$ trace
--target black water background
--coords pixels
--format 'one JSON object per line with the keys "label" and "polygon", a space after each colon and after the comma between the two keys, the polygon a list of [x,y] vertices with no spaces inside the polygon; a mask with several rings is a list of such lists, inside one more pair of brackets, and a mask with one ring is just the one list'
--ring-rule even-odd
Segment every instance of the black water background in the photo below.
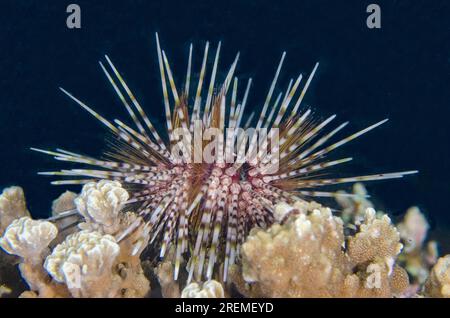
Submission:
{"label": "black water background", "polygon": [[[336,113],[339,120],[352,122],[347,131],[355,131],[387,117],[391,120],[385,125],[347,146],[336,155],[352,155],[356,161],[341,172],[361,174],[414,169],[420,170],[420,174],[403,180],[372,183],[367,186],[380,205],[398,220],[410,205],[419,205],[429,218],[435,233],[448,244],[448,235],[444,234],[450,225],[449,187],[450,41],[450,7],[446,1],[144,1],[19,1],[1,0],[0,9],[0,186],[21,185],[25,190],[29,209],[37,216],[47,216],[51,203],[65,188],[51,186],[47,177],[37,176],[36,172],[65,167],[51,159],[30,151],[29,147],[60,148],[97,155],[104,149],[104,128],[56,89],[63,86],[109,119],[125,118],[126,114],[96,63],[107,52],[119,68],[154,122],[162,127],[163,111],[153,32],[158,31],[180,85],[185,71],[189,42],[194,42],[196,56],[194,62],[198,70],[205,40],[210,40],[214,49],[220,39],[223,43],[221,62],[223,69],[231,63],[237,50],[242,53],[238,72],[244,79],[252,76],[255,81],[250,101],[255,109],[261,104],[282,51],[288,53],[281,82],[285,88],[289,80],[300,72],[309,73],[316,61],[322,62],[318,74],[305,101],[313,107],[317,116],[323,117]],[[82,30],[68,30],[65,24],[66,5],[77,2],[82,8]],[[369,30],[365,24],[367,3],[380,3],[382,10],[382,30]]]}

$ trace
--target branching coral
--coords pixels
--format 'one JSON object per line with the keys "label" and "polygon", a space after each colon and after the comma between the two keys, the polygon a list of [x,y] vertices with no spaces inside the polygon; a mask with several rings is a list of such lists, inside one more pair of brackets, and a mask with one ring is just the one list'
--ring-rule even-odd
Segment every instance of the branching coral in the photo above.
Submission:
{"label": "branching coral", "polygon": [[52,240],[56,238],[58,231],[55,225],[46,221],[33,220],[28,217],[24,217],[14,220],[6,229],[4,235],[0,240],[0,246],[8,253],[19,256],[32,263],[40,262],[42,254],[48,252],[48,246]]}
{"label": "branching coral", "polygon": [[52,202],[52,215],[55,216],[63,212],[69,211],[75,209],[76,207],[74,202],[77,197],[77,194],[73,192],[67,191],[64,192],[64,193],[60,195],[57,199]]}
{"label": "branching coral", "polygon": [[407,212],[402,222],[397,225],[402,241],[405,245],[405,248],[399,258],[401,262],[412,278],[412,281],[417,290],[424,284],[429,274],[431,267],[436,263],[438,256],[437,247],[437,243],[433,241],[429,241],[424,247],[424,245],[429,227],[429,225],[425,217],[417,207],[411,207]]}
{"label": "branching coral", "polygon": [[418,207],[411,207],[407,212],[402,222],[397,225],[398,229],[400,233],[401,237],[405,243],[405,252],[410,252],[417,248],[420,248],[425,240],[427,233],[429,229],[429,225],[425,217],[421,212]]}
{"label": "branching coral", "polygon": [[255,297],[334,297],[397,296],[408,286],[407,274],[403,270],[395,265],[395,258],[400,251],[399,235],[387,217],[377,219],[373,210],[369,209],[365,214],[364,222],[355,236],[347,238],[349,242],[347,247],[341,219],[332,215],[330,209],[316,206],[317,204],[298,203],[296,207],[303,207],[303,210],[283,205],[276,208],[288,210],[289,215],[283,224],[276,224],[267,230],[254,229],[242,247],[242,269],[234,269],[232,276],[237,287],[245,295]]}
{"label": "branching coral", "polygon": [[366,189],[362,183],[354,183],[352,190],[352,196],[346,196],[344,191],[338,191],[335,197],[336,201],[342,208],[341,217],[345,223],[355,223],[360,221],[364,216],[367,208],[373,208],[373,204],[368,199],[368,193]]}
{"label": "branching coral", "polygon": [[[298,201],[291,205],[281,202],[275,206],[273,217],[275,224],[266,230],[254,228],[241,248],[237,263],[232,266],[229,278],[241,294],[251,297],[391,297],[418,296],[424,283],[418,283],[413,268],[424,268],[423,282],[436,256],[435,249],[423,247],[429,225],[417,208],[411,208],[401,223],[396,228],[388,216],[371,208],[371,204],[363,195],[365,189],[356,187],[361,196],[347,197],[339,202],[347,204],[347,222],[340,216],[334,216],[330,209],[314,202]],[[24,217],[15,219],[5,228],[0,244],[3,250],[20,258],[19,270],[31,290],[22,293],[21,297],[144,297],[149,295],[150,283],[142,267],[141,255],[150,240],[150,231],[140,216],[131,211],[122,211],[128,195],[119,182],[111,181],[85,184],[80,195],[66,192],[52,203],[52,222]],[[174,280],[173,262],[177,250],[172,248],[167,251],[165,260],[150,270],[158,279],[163,297],[225,297],[233,290],[212,279],[203,283],[198,277],[182,290],[179,280]],[[425,286],[424,295],[431,297],[450,297],[450,256],[440,259],[431,272]],[[23,193],[19,187],[6,189],[0,198],[5,211],[17,210],[27,213]],[[407,272],[398,264],[403,264],[413,279],[413,285],[409,285]],[[0,281],[0,293],[9,292],[3,285],[6,281]],[[188,273],[183,271],[180,276],[184,281]],[[402,242],[406,247],[402,252]]]}
{"label": "branching coral", "polygon": [[440,258],[436,264],[432,269],[429,277],[425,285],[425,291],[427,296],[432,297],[441,297],[450,298],[450,255]]}
{"label": "branching coral", "polygon": [[[149,239],[148,230],[144,228],[139,217],[131,212],[120,213],[124,203],[128,200],[128,193],[122,188],[120,183],[111,181],[101,181],[97,183],[89,183],[84,186],[81,193],[74,201],[77,209],[86,221],[78,225],[81,231],[68,236],[64,242],[56,246],[52,253],[46,261],[45,267],[55,280],[66,284],[74,297],[143,297],[148,293],[150,286],[141,266],[140,255],[146,246]],[[123,233],[133,225],[134,230],[128,233]]]}
{"label": "branching coral", "polygon": [[133,213],[127,212],[122,215],[119,222],[121,229],[125,229],[129,228],[131,224],[140,224],[134,231],[119,242],[120,249],[120,253],[117,259],[117,263],[115,269],[122,279],[120,289],[121,293],[121,297],[144,297],[150,292],[150,283],[146,277],[143,270],[140,257],[147,245],[149,238],[148,228],[145,228],[139,217]]}
{"label": "branching coral", "polygon": [[102,234],[109,234],[115,237],[119,246],[120,250],[116,260],[114,270],[121,278],[120,285],[115,293],[116,297],[143,297],[149,292],[150,286],[149,282],[145,276],[141,264],[140,255],[146,247],[149,240],[149,228],[144,226],[142,219],[134,213],[130,212],[121,212],[124,204],[128,199],[129,195],[119,182],[103,180],[96,183],[92,182],[85,185],[82,190],[81,194],[75,199],[75,203],[78,210],[85,218],[85,222],[78,225],[81,229],[94,230]]}
{"label": "branching coral", "polygon": [[[406,213],[402,221],[396,226],[400,234],[401,243],[403,243],[404,247],[398,257],[397,263],[406,269],[410,277],[411,283],[405,296],[416,296],[422,290],[432,266],[436,263],[438,256],[437,242],[433,241],[426,241],[427,234],[430,227],[425,217],[418,207],[411,207]],[[344,196],[337,195],[335,198],[337,202],[342,208],[341,216],[347,227],[353,228],[355,223],[361,223],[367,208],[373,207],[373,203],[368,200],[368,192],[362,184],[355,184],[350,197],[345,192],[341,192]],[[383,211],[378,211],[377,215],[383,215]]]}
{"label": "branching coral", "polygon": [[58,219],[58,227],[60,233],[53,243],[58,244],[62,242],[66,236],[75,233],[78,229],[75,224],[79,223],[80,215],[77,213],[72,214],[69,216],[62,217],[62,215],[66,213],[70,213],[76,211],[76,207],[74,201],[78,194],[69,191],[65,191],[65,192],[52,202],[52,217]]}
{"label": "branching coral", "polygon": [[18,218],[28,216],[30,215],[26,207],[25,196],[22,188],[15,186],[4,189],[2,194],[0,196],[0,237],[8,225],[14,220]]}
{"label": "branching coral", "polygon": [[194,282],[187,285],[182,291],[181,298],[224,298],[224,293],[223,286],[218,282],[214,280],[210,280],[200,285]]}
{"label": "branching coral", "polygon": [[175,253],[173,248],[169,250],[167,259],[159,264],[154,270],[154,272],[157,277],[159,283],[161,287],[161,293],[164,298],[179,298],[181,295],[179,282],[174,280],[174,270],[172,261]]}
{"label": "branching coral", "polygon": [[97,183],[91,182],[83,186],[82,192],[75,200],[75,204],[81,215],[85,218],[86,222],[87,228],[95,228],[100,230],[105,233],[110,234],[117,232],[120,221],[119,213],[123,207],[124,203],[128,200],[129,196],[126,190],[122,188],[121,183],[114,181],[102,180]]}
{"label": "branching coral", "polygon": [[[359,228],[359,232],[355,235],[348,238],[347,254],[354,271],[357,270],[356,274],[347,277],[345,284],[348,291],[348,296],[365,297],[383,297],[400,296],[409,286],[408,276],[404,269],[395,264],[397,256],[401,251],[403,246],[400,242],[400,236],[397,230],[392,224],[390,219],[387,215],[383,215],[379,218],[376,217],[375,210],[368,208],[363,222]],[[356,285],[357,277],[360,283]],[[363,280],[364,284],[360,284]]]}
{"label": "branching coral", "polygon": [[68,236],[65,241],[54,248],[51,255],[47,257],[44,266],[55,281],[66,284],[73,296],[90,297],[112,297],[117,295],[111,294],[117,290],[112,288],[114,282],[114,278],[111,274],[113,264],[119,254],[120,248],[113,237],[108,235],[103,235],[97,232],[92,232],[85,230]]}
{"label": "branching coral", "polygon": [[49,252],[49,243],[56,238],[58,230],[52,223],[45,221],[33,220],[28,217],[24,217],[13,221],[7,228],[3,236],[0,240],[0,246],[7,252],[21,257],[23,261],[19,266],[22,276],[27,282],[31,290],[26,296],[52,297],[67,296],[67,294],[64,287],[60,287],[51,282],[47,274],[42,267],[43,260]]}
{"label": "branching coral", "polygon": [[[52,207],[53,219],[57,221],[58,227],[64,229],[73,221],[83,217],[85,221],[77,226],[70,226],[71,232],[58,233],[57,225],[47,221],[35,220],[25,217],[15,220],[9,225],[0,241],[0,246],[7,252],[21,257],[22,261],[19,266],[22,275],[29,285],[30,291],[23,293],[22,297],[66,297],[70,296],[79,297],[143,297],[149,292],[150,286],[141,266],[140,255],[146,246],[149,239],[148,231],[138,216],[131,212],[120,212],[124,202],[128,199],[128,195],[118,182],[103,181],[98,183],[90,183],[85,186],[80,196],[67,192],[54,201]],[[17,187],[5,193],[16,193],[15,197],[21,197]],[[50,253],[49,243],[57,244]],[[133,226],[133,231],[125,233],[123,232]],[[70,211],[67,217],[59,216]],[[18,204],[9,203],[10,207]],[[113,236],[120,236],[119,241]]]}
{"label": "branching coral", "polygon": [[54,248],[51,255],[47,257],[44,266],[56,282],[65,283],[73,297],[143,297],[148,293],[150,286],[140,266],[139,251],[133,256],[123,241],[121,245],[117,243],[113,236],[89,230],[83,230],[68,236],[65,241]]}
{"label": "branching coral", "polygon": [[403,246],[400,242],[400,236],[396,228],[392,225],[391,220],[387,215],[383,215],[381,218],[377,218],[375,210],[371,208],[366,209],[365,219],[359,228],[359,232],[354,237],[349,237],[348,248],[348,254],[353,264],[363,264],[367,262],[381,261],[391,265],[394,265],[394,259],[400,252]]}
{"label": "branching coral", "polygon": [[244,280],[249,283],[258,283],[252,287],[252,292],[259,296],[270,297],[304,297],[320,295],[331,296],[340,291],[334,287],[342,285],[346,268],[345,256],[340,249],[343,239],[342,223],[339,219],[332,216],[329,209],[315,210],[309,217],[302,213],[290,219],[283,225],[276,224],[266,231],[258,229],[253,230],[242,248],[242,263]]}

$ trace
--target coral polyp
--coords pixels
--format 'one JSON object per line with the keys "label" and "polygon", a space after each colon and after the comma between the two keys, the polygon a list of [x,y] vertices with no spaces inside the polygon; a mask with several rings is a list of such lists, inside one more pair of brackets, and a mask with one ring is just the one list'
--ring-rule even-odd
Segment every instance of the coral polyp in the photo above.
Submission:
{"label": "coral polyp", "polygon": [[304,83],[302,74],[290,81],[285,91],[276,95],[277,83],[285,57],[284,52],[261,108],[247,116],[248,100],[252,79],[248,80],[242,93],[238,88],[241,84],[235,75],[239,54],[235,58],[220,84],[217,78],[221,45],[217,47],[211,72],[206,76],[210,45],[206,43],[197,84],[191,82],[193,46],[190,46],[186,77],[182,90],[177,86],[167,57],[156,34],[157,51],[167,130],[166,136],[157,130],[109,57],[105,55],[106,63],[100,62],[100,66],[129,114],[134,127],[119,120],[110,121],[62,88],[65,94],[100,121],[115,137],[110,151],[104,154],[105,159],[98,159],[60,149],[53,151],[33,149],[53,156],[57,160],[92,166],[92,169],[76,169],[46,172],[40,174],[70,177],[69,179],[53,181],[52,184],[86,184],[93,181],[105,180],[118,181],[130,193],[123,205],[118,198],[122,194],[100,188],[92,190],[99,196],[107,195],[108,206],[95,209],[117,213],[118,209],[136,212],[139,218],[114,238],[119,243],[141,226],[150,237],[149,243],[161,258],[173,256],[175,280],[179,277],[181,265],[185,262],[189,280],[213,279],[222,270],[221,279],[225,281],[230,267],[240,255],[240,247],[253,227],[267,228],[276,221],[282,222],[283,216],[275,213],[275,205],[281,202],[292,204],[298,201],[308,201],[318,197],[345,196],[346,194],[321,189],[326,186],[356,182],[400,178],[416,171],[409,171],[337,178],[325,176],[327,169],[349,162],[352,158],[327,159],[331,152],[387,121],[383,120],[337,141],[332,138],[344,129],[346,122],[326,131],[335,118],[335,114],[322,121],[313,118],[311,110],[301,104],[318,67],[318,62]]}

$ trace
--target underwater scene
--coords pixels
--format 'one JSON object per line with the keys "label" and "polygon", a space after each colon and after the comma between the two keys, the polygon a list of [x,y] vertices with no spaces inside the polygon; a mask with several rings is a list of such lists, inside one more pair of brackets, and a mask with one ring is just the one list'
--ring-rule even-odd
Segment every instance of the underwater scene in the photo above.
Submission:
{"label": "underwater scene", "polygon": [[[0,88],[0,298],[450,298],[450,212],[446,200],[450,194],[450,18],[449,1],[253,1],[185,1],[133,0],[121,2],[76,0],[66,1],[1,1]],[[267,303],[256,311],[271,312]],[[179,311],[195,310],[183,305]]]}

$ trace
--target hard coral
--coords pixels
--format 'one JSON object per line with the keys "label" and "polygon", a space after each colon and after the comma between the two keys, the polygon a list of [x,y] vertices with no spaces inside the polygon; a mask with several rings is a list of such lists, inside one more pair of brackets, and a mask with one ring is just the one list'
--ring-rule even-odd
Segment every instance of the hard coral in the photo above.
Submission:
{"label": "hard coral", "polygon": [[[397,264],[405,268],[408,273],[411,283],[405,296],[417,296],[426,280],[432,267],[436,262],[438,257],[437,241],[426,241],[429,225],[425,217],[418,207],[410,207],[406,213],[402,221],[396,226],[400,235],[401,242],[404,246],[401,252],[398,256]],[[351,195],[341,191],[335,198],[337,202],[342,208],[341,217],[348,229],[355,229],[354,224],[359,224],[363,221],[366,209],[373,207],[373,203],[368,200],[368,193],[363,185],[358,183],[353,186],[353,190]],[[377,215],[381,216],[385,213],[381,211],[377,211]]]}
{"label": "hard coral", "polygon": [[55,281],[66,284],[73,296],[90,297],[111,297],[117,295],[111,295],[113,282],[112,267],[115,260],[119,253],[120,249],[114,238],[108,235],[103,235],[97,232],[81,231],[67,237],[65,241],[54,248],[50,256],[47,257],[44,266]]}
{"label": "hard coral", "polygon": [[30,215],[26,207],[25,197],[22,187],[12,186],[14,187],[5,188],[0,196],[0,235],[3,235],[3,233],[6,228],[13,220],[21,217],[30,216]]}
{"label": "hard coral", "polygon": [[[128,200],[128,193],[122,187],[120,183],[111,181],[101,181],[97,183],[92,182],[85,185],[81,193],[74,201],[77,209],[84,218],[84,222],[77,226],[82,230],[67,236],[66,241],[55,247],[53,252],[46,262],[46,268],[51,273],[55,280],[66,284],[74,297],[141,297],[146,296],[150,289],[150,285],[141,266],[140,255],[146,246],[149,239],[148,229],[144,227],[140,217],[131,212],[121,212],[124,203]],[[79,286],[73,286],[73,278],[78,278]],[[103,264],[100,272],[100,268],[96,269],[97,264]],[[80,269],[86,269],[85,273]],[[128,231],[131,227],[133,231]]]}
{"label": "hard coral", "polygon": [[339,191],[335,197],[336,201],[342,208],[341,218],[343,219],[344,223],[351,223],[358,222],[364,218],[365,212],[367,208],[373,208],[373,204],[368,199],[368,193],[365,187],[362,183],[354,183],[352,190],[352,195],[348,196],[344,191]]}
{"label": "hard coral", "polygon": [[63,297],[67,296],[67,292],[64,287],[58,286],[52,282],[42,267],[43,260],[49,251],[48,245],[56,238],[58,230],[51,222],[37,220],[33,220],[28,217],[23,217],[12,222],[7,228],[2,238],[0,238],[0,246],[7,252],[21,257],[22,261],[19,266],[21,274],[28,284],[30,288],[30,292],[26,293],[25,296],[32,297]]}
{"label": "hard coral", "polygon": [[346,269],[345,255],[341,250],[343,239],[342,222],[337,218],[332,216],[329,209],[316,210],[309,216],[302,214],[290,219],[283,225],[276,224],[266,231],[258,229],[253,230],[242,248],[242,255],[243,277],[247,283],[257,283],[252,290],[258,295],[266,297],[296,297],[333,296],[340,293],[338,286],[342,286]]}
{"label": "hard coral", "polygon": [[436,264],[432,269],[429,277],[425,285],[425,294],[430,297],[450,298],[450,255],[440,258]]}
{"label": "hard coral", "polygon": [[60,195],[57,199],[52,202],[52,215],[55,216],[63,212],[64,212],[75,209],[76,207],[74,202],[78,195],[76,193],[69,191],[65,191],[64,193]]}
{"label": "hard coral", "polygon": [[[380,297],[401,295],[408,285],[408,279],[405,271],[395,265],[395,259],[401,248],[398,232],[387,217],[377,219],[372,209],[367,210],[359,232],[354,236],[345,238],[342,219],[332,215],[329,208],[322,207],[315,203],[300,202],[290,208],[285,204],[278,206],[278,210],[284,209],[289,211],[282,224],[275,224],[267,230],[257,229],[252,230],[247,240],[242,247],[242,268],[233,271],[232,278],[240,292],[247,296],[260,297]],[[282,211],[276,212],[282,216]],[[346,240],[350,242],[347,247]]]}
{"label": "hard coral", "polygon": [[141,254],[147,246],[150,236],[149,238],[148,228],[144,227],[140,217],[131,212],[122,214],[119,223],[120,226],[123,230],[129,228],[130,224],[139,224],[134,231],[125,237],[118,243],[120,247],[120,253],[117,259],[116,270],[122,279],[121,286],[121,297],[146,297],[150,290],[150,283],[144,273],[140,258]]}
{"label": "hard coral", "polygon": [[[424,249],[428,224],[417,208],[411,208],[396,229],[388,217],[380,211],[375,213],[363,187],[355,187],[356,196],[341,196],[341,204],[346,205],[346,218],[333,216],[330,209],[313,202],[298,201],[292,205],[281,202],[275,208],[273,217],[276,223],[266,230],[254,228],[240,250],[239,262],[233,266],[229,278],[243,295],[253,297],[365,297],[418,296],[429,269],[437,258],[436,245],[429,241]],[[20,257],[19,270],[31,290],[21,293],[21,297],[142,297],[149,295],[150,285],[142,267],[141,254],[150,240],[149,229],[139,215],[122,209],[129,196],[120,183],[112,181],[85,184],[80,195],[66,192],[53,202],[51,222],[23,217],[11,221],[0,241],[0,245],[5,251]],[[225,293],[222,285],[215,281],[201,282],[198,277],[180,292],[180,283],[174,280],[173,262],[175,250],[169,249],[164,261],[147,272],[156,274],[164,297],[223,297],[234,291],[228,288]],[[439,260],[426,283],[425,296],[449,297],[449,256]],[[22,214],[27,214],[23,191],[17,186],[4,191],[0,198],[0,212],[10,215],[15,208]],[[408,274],[398,265],[403,263],[413,279],[413,285],[408,285]],[[420,283],[413,268],[424,269]],[[10,282],[0,279],[0,283],[11,287]],[[16,297],[23,290],[12,290]],[[186,278],[187,273],[180,273],[181,278]],[[402,242],[407,246],[402,252]]]}
{"label": "hard coral", "polygon": [[129,196],[126,190],[122,188],[121,184],[119,182],[115,181],[102,180],[97,183],[91,182],[84,185],[81,193],[74,201],[79,213],[84,217],[86,221],[91,227],[94,225],[104,233],[111,234],[117,231],[120,220],[119,213],[123,207],[124,203],[128,200]]}
{"label": "hard coral", "polygon": [[28,261],[33,262],[39,262],[43,253],[48,250],[48,246],[52,240],[56,238],[58,231],[55,225],[46,221],[33,220],[28,217],[22,217],[22,218],[14,220],[6,229],[2,238],[0,238],[0,245],[7,253],[19,256]]}
{"label": "hard coral", "polygon": [[[81,216],[77,213],[73,213],[71,212],[76,212],[76,207],[74,201],[78,195],[75,192],[66,191],[52,202],[52,211],[51,211],[53,219],[58,219],[57,224],[60,232],[58,236],[53,243],[58,244],[62,242],[66,236],[74,233],[79,230],[75,225],[80,221]],[[62,217],[63,215],[69,213],[72,215]]]}
{"label": "hard coral", "polygon": [[224,293],[223,286],[218,282],[214,280],[209,280],[200,285],[194,282],[186,286],[182,291],[181,298],[224,298]]}
{"label": "hard coral", "polygon": [[348,248],[348,254],[352,263],[356,265],[368,262],[381,261],[393,265],[394,263],[394,259],[400,252],[403,246],[400,242],[400,236],[398,230],[392,225],[391,220],[387,215],[383,215],[381,218],[377,218],[375,210],[371,208],[366,209],[365,219],[359,228],[359,232],[355,236],[349,237]]}
{"label": "hard coral", "polygon": [[[148,229],[144,227],[141,219],[133,213],[120,211],[128,198],[128,194],[119,183],[110,181],[86,184],[80,196],[70,192],[66,192],[53,202],[52,211],[55,224],[44,220],[36,220],[26,217],[15,220],[9,225],[0,241],[0,246],[7,252],[21,257],[20,270],[22,275],[31,289],[21,295],[23,297],[142,297],[148,294],[150,286],[141,266],[140,255],[146,246],[149,239]],[[10,199],[13,198],[23,198],[23,192],[16,187],[4,192],[0,200],[8,212],[15,207],[25,207],[25,201]],[[80,218],[84,218],[84,222],[76,226]],[[70,231],[58,231],[57,227],[64,230],[70,227]],[[132,224],[132,231],[127,231]],[[51,241],[53,245],[49,247]]]}
{"label": "hard coral", "polygon": [[397,225],[400,233],[400,236],[405,245],[405,247],[399,258],[411,277],[413,282],[418,290],[425,282],[433,265],[437,262],[438,255],[436,242],[430,241],[424,244],[426,239],[429,228],[429,225],[425,217],[417,207],[411,207],[407,212],[402,222]]}
{"label": "hard coral", "polygon": [[401,237],[405,243],[405,252],[410,252],[417,248],[420,248],[425,240],[427,233],[429,229],[429,225],[425,217],[421,212],[418,207],[412,207],[408,209],[402,222],[397,225]]}
{"label": "hard coral", "polygon": [[175,251],[172,247],[169,251],[167,259],[159,264],[154,270],[154,272],[157,277],[159,283],[161,287],[161,293],[164,298],[180,298],[180,287],[179,282],[174,280],[174,269],[173,264],[171,260],[173,260],[175,253]]}

